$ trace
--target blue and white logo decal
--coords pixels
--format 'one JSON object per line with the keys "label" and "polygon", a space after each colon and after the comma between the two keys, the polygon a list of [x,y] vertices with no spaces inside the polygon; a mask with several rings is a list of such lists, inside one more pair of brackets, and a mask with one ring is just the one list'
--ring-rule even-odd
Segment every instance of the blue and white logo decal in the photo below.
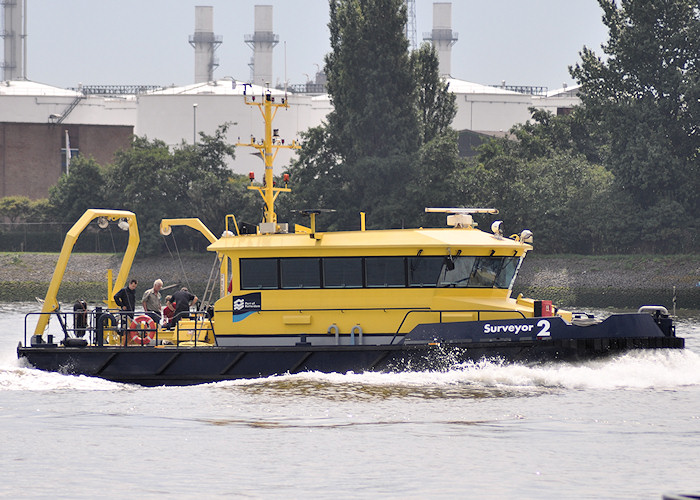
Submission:
{"label": "blue and white logo decal", "polygon": [[233,296],[233,322],[241,321],[254,312],[260,311],[262,309],[261,304],[261,293],[259,292],[238,296]]}

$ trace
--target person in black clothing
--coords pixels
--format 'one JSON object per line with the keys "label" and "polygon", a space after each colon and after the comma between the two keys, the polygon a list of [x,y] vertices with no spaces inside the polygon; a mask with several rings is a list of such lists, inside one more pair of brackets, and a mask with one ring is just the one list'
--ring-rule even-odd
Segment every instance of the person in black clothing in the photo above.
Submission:
{"label": "person in black clothing", "polygon": [[81,338],[85,335],[88,322],[88,311],[87,304],[85,300],[80,299],[76,301],[73,307],[74,315],[74,332],[77,338]]}
{"label": "person in black clothing", "polygon": [[175,327],[181,318],[185,316],[189,313],[190,303],[195,302],[199,300],[196,296],[190,293],[187,288],[183,287],[180,291],[173,293],[171,301],[175,307],[173,317],[165,327],[169,329]]}
{"label": "person in black clothing", "polygon": [[120,290],[114,295],[114,299],[117,305],[125,314],[128,318],[133,318],[133,314],[135,310],[136,301],[135,292],[138,282],[137,280],[132,278],[127,286]]}

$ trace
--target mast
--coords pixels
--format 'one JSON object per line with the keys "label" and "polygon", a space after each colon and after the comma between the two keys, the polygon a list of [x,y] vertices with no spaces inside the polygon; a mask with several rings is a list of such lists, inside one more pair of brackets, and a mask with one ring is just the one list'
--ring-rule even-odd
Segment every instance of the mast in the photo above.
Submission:
{"label": "mast", "polygon": [[[285,144],[284,139],[280,139],[277,129],[272,130],[272,123],[279,108],[289,108],[287,97],[282,97],[280,102],[276,102],[269,89],[265,91],[262,97],[262,102],[257,102],[254,96],[248,97],[246,89],[250,84],[244,84],[244,94],[245,104],[259,107],[265,124],[265,134],[262,141],[256,141],[252,136],[249,143],[237,143],[236,146],[246,146],[256,148],[259,152],[264,162],[265,172],[262,186],[248,186],[248,189],[257,190],[261,195],[265,204],[263,223],[277,223],[277,216],[274,210],[274,203],[280,192],[292,192],[287,186],[289,178],[285,173],[285,187],[274,187],[273,163],[280,149],[299,149],[300,145],[295,140],[290,144]],[[250,175],[251,183],[254,179],[252,171]]]}

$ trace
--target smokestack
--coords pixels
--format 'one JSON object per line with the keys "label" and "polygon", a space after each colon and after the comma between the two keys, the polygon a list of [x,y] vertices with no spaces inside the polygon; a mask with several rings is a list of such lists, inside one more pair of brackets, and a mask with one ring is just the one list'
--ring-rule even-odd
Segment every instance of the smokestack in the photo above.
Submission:
{"label": "smokestack", "polygon": [[452,31],[451,12],[452,4],[448,2],[435,2],[433,5],[433,30],[429,33],[424,33],[424,40],[431,41],[438,54],[439,62],[439,70],[441,76],[451,76],[451,48],[458,39],[458,34]]}
{"label": "smokestack", "polygon": [[279,36],[273,33],[273,7],[270,5],[255,5],[255,31],[253,35],[245,35],[244,40],[253,50],[253,56],[250,64],[251,70],[251,83],[263,86],[271,85],[273,76],[272,71],[272,62],[273,48],[279,43]]}
{"label": "smokestack", "polygon": [[189,42],[195,50],[195,58],[194,79],[195,83],[214,81],[213,73],[214,69],[219,65],[218,60],[214,55],[215,51],[222,42],[222,37],[214,35],[213,30],[213,7],[209,6],[195,6],[195,33],[189,37]]}
{"label": "smokestack", "polygon": [[26,0],[18,0],[14,1],[2,1],[3,9],[3,23],[2,36],[4,39],[4,59],[2,63],[3,73],[3,79],[7,81],[16,80],[26,80]]}

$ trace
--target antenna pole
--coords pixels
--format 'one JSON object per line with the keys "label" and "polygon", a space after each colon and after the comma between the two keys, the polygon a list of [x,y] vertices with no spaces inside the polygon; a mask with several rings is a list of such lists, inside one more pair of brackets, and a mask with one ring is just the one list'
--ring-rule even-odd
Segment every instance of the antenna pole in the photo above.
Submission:
{"label": "antenna pole", "polygon": [[265,204],[263,223],[274,223],[278,221],[274,208],[274,203],[280,192],[292,192],[284,183],[286,187],[274,187],[274,180],[273,163],[279,149],[299,149],[300,145],[295,141],[290,144],[285,145],[284,140],[279,138],[276,132],[272,128],[272,123],[279,108],[288,108],[288,102],[286,98],[281,98],[281,103],[276,103],[269,89],[264,92],[262,102],[256,102],[253,96],[250,101],[248,96],[244,93],[245,104],[255,106],[260,109],[265,125],[265,135],[263,141],[256,143],[252,137],[250,143],[237,143],[236,146],[245,146],[257,148],[264,162],[265,169],[263,186],[249,186],[248,189],[257,190],[261,195]]}
{"label": "antenna pole", "polygon": [[284,72],[285,70],[284,77],[284,83],[285,101],[287,97],[287,87],[288,83],[287,78],[287,59],[286,44],[286,40],[284,43]]}
{"label": "antenna pole", "polygon": [[274,201],[275,197],[274,188],[273,158],[272,149],[272,108],[271,97],[269,94],[265,96],[264,105],[265,136],[264,139],[264,148],[262,151],[265,168],[263,189],[261,193],[265,202],[264,222],[277,222],[277,218],[274,209]]}

